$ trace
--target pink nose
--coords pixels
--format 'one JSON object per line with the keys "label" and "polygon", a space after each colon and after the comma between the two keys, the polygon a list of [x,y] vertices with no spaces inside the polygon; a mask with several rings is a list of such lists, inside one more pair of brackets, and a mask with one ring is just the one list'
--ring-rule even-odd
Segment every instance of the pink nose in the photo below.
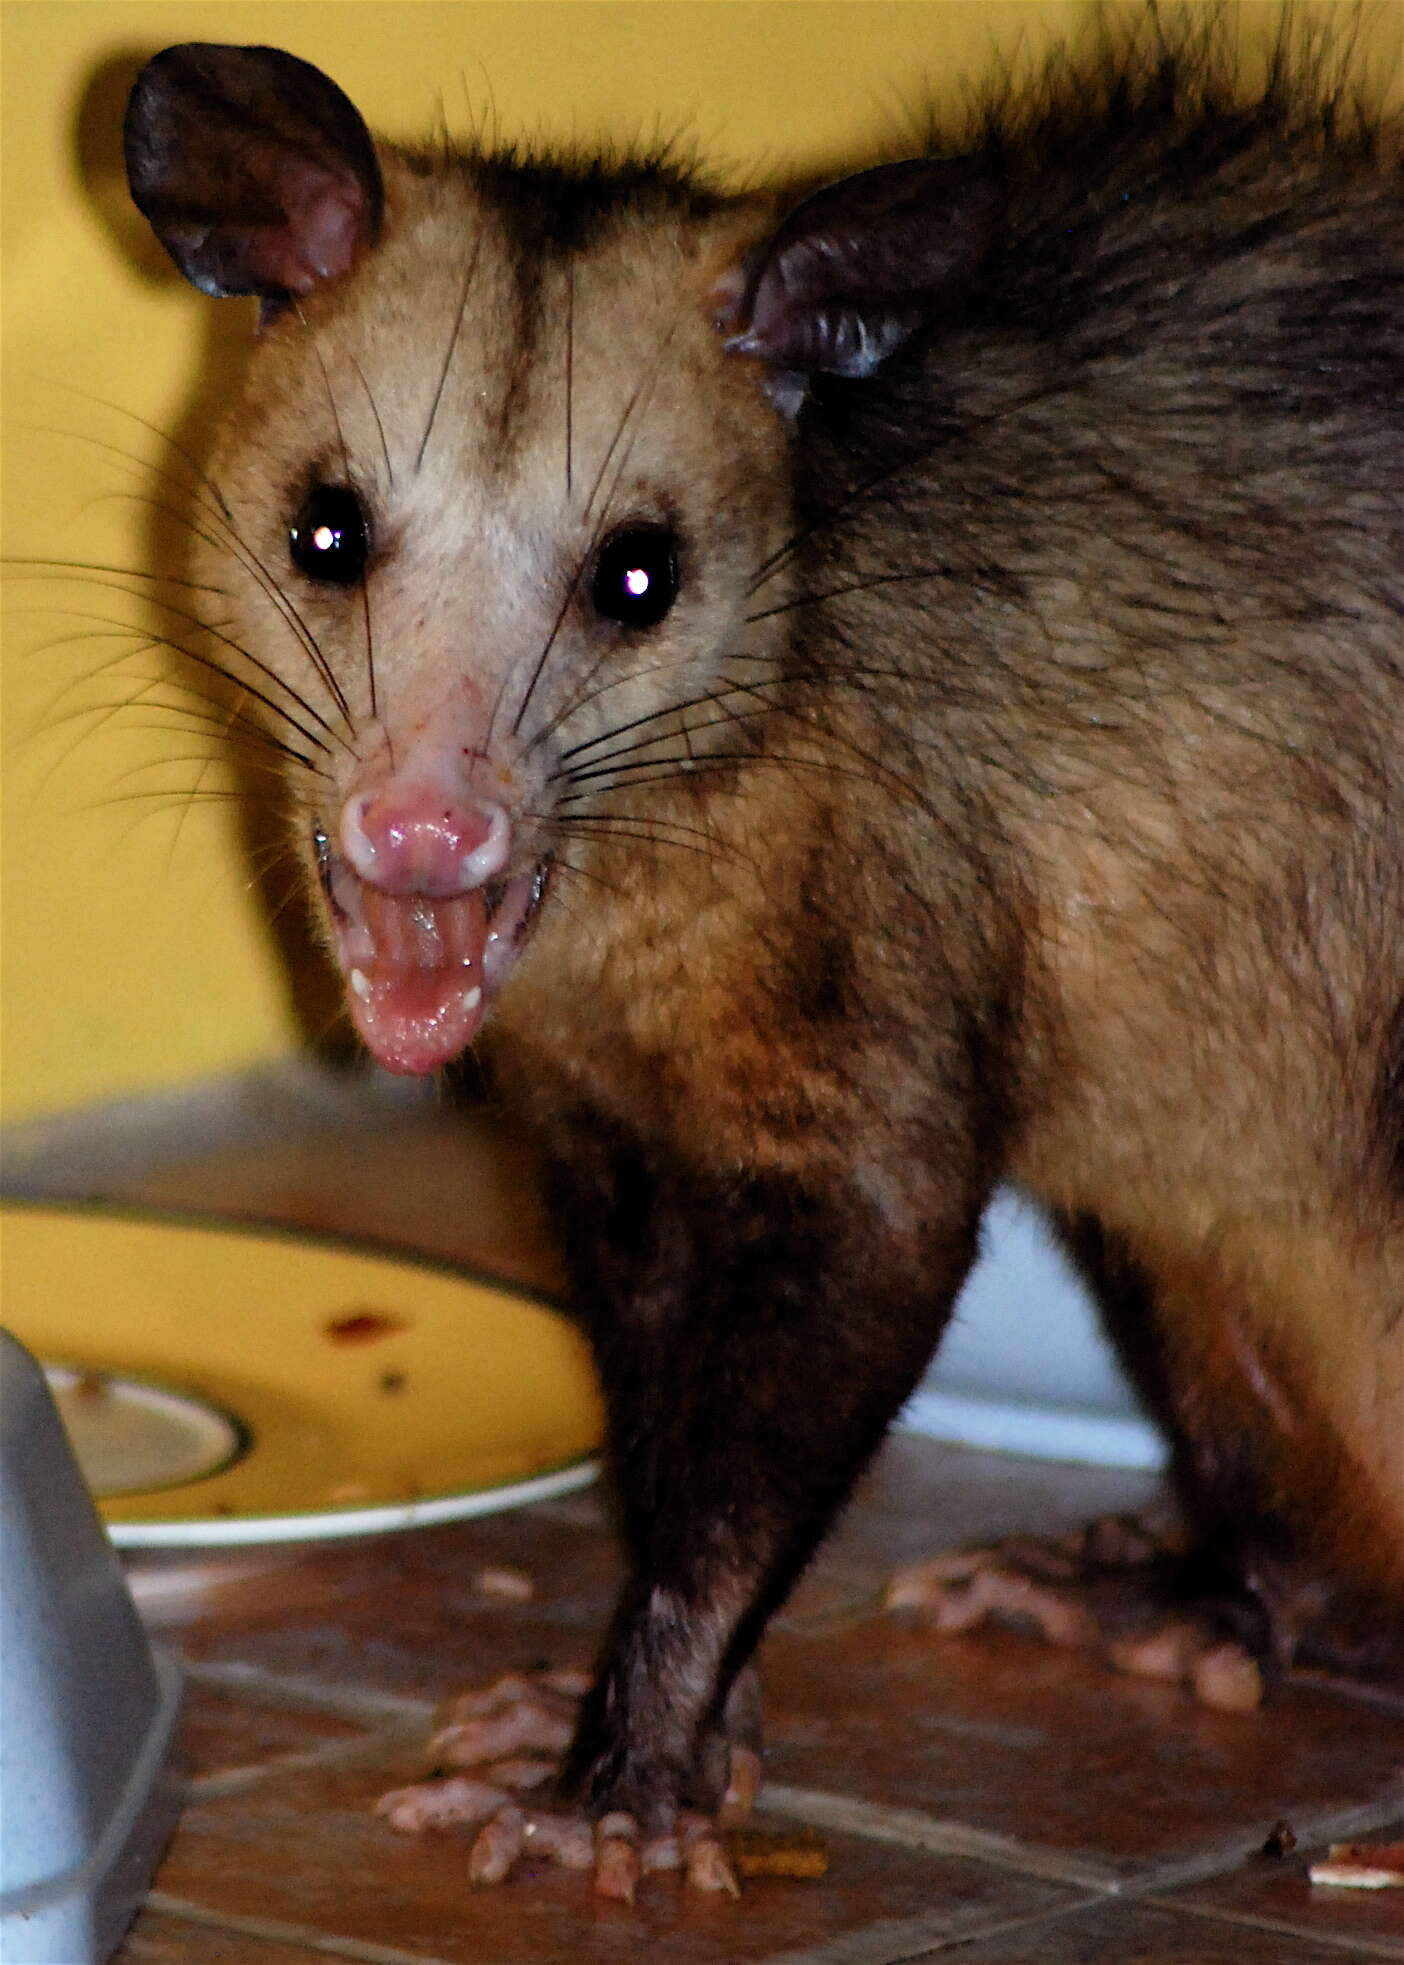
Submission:
{"label": "pink nose", "polygon": [[447,897],[477,889],[500,874],[510,854],[511,824],[505,809],[490,801],[472,799],[450,802],[427,791],[406,790],[356,796],[343,809],[340,831],[343,854],[361,878],[387,894]]}

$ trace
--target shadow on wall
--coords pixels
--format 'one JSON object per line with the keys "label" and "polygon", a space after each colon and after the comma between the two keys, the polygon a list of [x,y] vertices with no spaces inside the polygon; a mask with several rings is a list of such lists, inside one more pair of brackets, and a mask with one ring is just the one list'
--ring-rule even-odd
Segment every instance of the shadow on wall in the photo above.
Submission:
{"label": "shadow on wall", "polygon": [[[341,984],[315,936],[313,911],[277,791],[260,762],[233,754],[232,767],[238,784],[241,851],[259,900],[258,915],[274,946],[293,1022],[304,1045],[333,1067],[360,1063],[360,1053],[343,1010]],[[145,523],[144,563],[177,574],[185,564],[189,536],[196,524],[217,535],[228,532],[203,465],[209,431],[239,389],[254,340],[255,300],[199,308],[197,332],[203,336],[193,388],[172,429],[160,431],[168,457],[154,475]],[[131,85],[158,45],[121,49],[103,58],[82,92],[72,119],[73,164],[93,209],[116,251],[153,287],[188,289],[130,199],[122,150],[123,117]],[[204,704],[228,711],[234,701],[234,687],[195,658],[218,657],[218,641],[199,642],[183,596],[167,605],[140,602],[147,621],[166,649],[171,677]],[[231,557],[239,543],[230,537]]]}

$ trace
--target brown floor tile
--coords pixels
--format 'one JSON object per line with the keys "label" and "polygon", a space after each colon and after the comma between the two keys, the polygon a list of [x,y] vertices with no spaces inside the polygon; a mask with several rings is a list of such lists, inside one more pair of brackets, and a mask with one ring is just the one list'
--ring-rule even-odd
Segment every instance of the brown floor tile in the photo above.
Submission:
{"label": "brown floor tile", "polygon": [[[1177,1690],[1120,1679],[1087,1660],[1005,1632],[940,1642],[870,1610],[889,1571],[934,1550],[1019,1531],[1062,1532],[1099,1513],[1142,1508],[1160,1492],[1154,1476],[1050,1465],[898,1437],[883,1453],[770,1640],[764,1655],[771,1782],[867,1802],[867,1835],[832,1832],[830,1874],[820,1882],[752,1882],[741,1908],[680,1893],[673,1878],[650,1878],[634,1912],[594,1900],[584,1879],[554,1871],[483,1893],[466,1886],[467,1832],[401,1838],[370,1812],[377,1792],[422,1772],[422,1740],[403,1745],[416,1708],[510,1669],[588,1660],[606,1619],[622,1567],[596,1496],[474,1522],[338,1545],[210,1557],[197,1589],[153,1558],[133,1561],[145,1613],[194,1666],[186,1729],[197,1785],[157,1880],[160,1893],[119,1954],[123,1965],[309,1965],[313,1957],[532,1965],[611,1965],[639,1956],[674,1965],[889,1965],[947,1952],[976,1964],[1331,1965],[1345,1956],[1404,1958],[1398,1899],[1328,1897],[1304,1884],[1302,1859],[1273,1868],[1236,1860],[1281,1817],[1307,1818],[1379,1795],[1402,1760],[1398,1716],[1324,1688],[1290,1687],[1263,1716],[1236,1718],[1203,1711]],[[558,1273],[521,1147],[482,1113],[392,1111],[358,1121],[295,1118],[270,1136],[144,1172],[134,1159],[94,1189],[116,1199],[369,1237],[548,1287]],[[1233,1873],[1141,1903],[1089,1898],[1068,1880],[1075,1869],[1147,1882],[1183,1861],[1217,1861]],[[973,1853],[933,1853],[894,1808],[1002,1840]],[[482,1570],[519,1569],[534,1581],[531,1600],[511,1603],[480,1587]],[[199,1918],[246,1920],[236,1933]]]}
{"label": "brown floor tile", "polygon": [[1400,1736],[1376,1714],[1325,1694],[1288,1688],[1258,1715],[1223,1715],[1198,1706],[1179,1689],[1120,1677],[1081,1653],[1059,1651],[1009,1631],[938,1640],[895,1619],[875,1618],[810,1632],[776,1632],[763,1653],[769,1777],[799,1787],[847,1792],[877,1803],[914,1808],[1036,1846],[1111,1862],[1119,1872],[1142,1872],[1224,1846],[1226,1867],[1236,1841],[1260,1840],[1279,1817],[1306,1816],[1382,1795],[1399,1769]]}
{"label": "brown floor tile", "polygon": [[1047,1919],[961,1948],[950,1956],[961,1965],[1342,1965],[1347,1958],[1391,1957],[1396,1954],[1349,1947],[1238,1923],[1185,1915],[1144,1904],[1102,1906],[1070,1916]]}
{"label": "brown floor tile", "polygon": [[740,1906],[683,1891],[673,1876],[648,1877],[633,1910],[594,1899],[587,1878],[550,1867],[491,1890],[471,1889],[465,1877],[470,1831],[447,1830],[417,1838],[394,1833],[371,1812],[377,1794],[420,1771],[412,1758],[388,1756],[380,1765],[322,1768],[189,1807],[157,1879],[158,1888],[226,1915],[261,1915],[368,1944],[392,1945],[440,1958],[507,1965],[613,1965],[636,1955],[683,1965],[734,1965],[835,1940],[881,1918],[917,1927],[912,1943],[923,1944],[1077,1900],[1061,1885],[1009,1874],[962,1858],[927,1857],[849,1837],[826,1837],[832,1867],[821,1881],[752,1880]]}
{"label": "brown floor tile", "polygon": [[245,1551],[210,1550],[197,1562],[175,1568],[155,1567],[145,1554],[128,1555],[124,1565],[143,1619],[171,1646],[195,1647],[203,1633],[215,1630],[230,1632],[339,1614],[342,1607],[366,1596],[393,1573],[374,1544],[332,1540],[320,1544],[272,1546],[253,1561]]}
{"label": "brown floor tile", "polygon": [[362,1728],[330,1714],[284,1708],[196,1683],[187,1683],[177,1745],[181,1768],[187,1779],[198,1782],[264,1769],[273,1763],[361,1738]]}
{"label": "brown floor tile", "polygon": [[820,1559],[826,1567],[851,1575],[883,1580],[892,1569],[948,1548],[1022,1532],[1058,1534],[1078,1528],[1099,1515],[1137,1511],[1164,1502],[1160,1476],[1141,1471],[1050,1462],[1018,1455],[987,1452],[898,1432],[886,1443],[825,1546]]}
{"label": "brown floor tile", "polygon": [[1166,1507],[1160,1476],[1136,1471],[1045,1462],[1022,1456],[990,1453],[899,1432],[889,1439],[782,1613],[782,1621],[803,1624],[875,1603],[894,1570],[940,1551],[989,1542],[1014,1533],[1060,1534],[1076,1530],[1098,1516]]}
{"label": "brown floor tile", "polygon": [[[593,1531],[530,1509],[446,1528],[413,1531],[309,1553],[286,1574],[255,1583],[242,1599],[233,1593],[168,1636],[192,1659],[228,1666],[236,1664],[317,1681],[330,1688],[437,1700],[507,1669],[521,1669],[535,1663],[589,1663],[613,1600],[620,1571],[614,1543],[601,1527]],[[533,1597],[522,1603],[505,1600],[479,1584],[481,1573],[504,1567],[525,1573],[535,1585]]]}
{"label": "brown floor tile", "polygon": [[[1339,1942],[1391,1944],[1404,1959],[1404,1888],[1375,1891],[1312,1885],[1307,1875],[1311,1862],[1325,1857],[1325,1847],[1300,1849],[1284,1860],[1262,1859],[1232,1873],[1164,1898],[1165,1903],[1252,1917]],[[1404,1819],[1335,1839],[1368,1843],[1404,1841]]]}
{"label": "brown floor tile", "polygon": [[111,1965],[336,1965],[337,1953],[300,1944],[268,1940],[243,1932],[196,1922],[161,1911],[147,1910],[139,1916],[114,1958]]}

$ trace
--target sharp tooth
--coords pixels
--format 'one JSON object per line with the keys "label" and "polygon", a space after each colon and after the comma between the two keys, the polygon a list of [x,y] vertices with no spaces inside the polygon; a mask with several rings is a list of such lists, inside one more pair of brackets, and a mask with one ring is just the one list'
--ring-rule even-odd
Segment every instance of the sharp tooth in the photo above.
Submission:
{"label": "sharp tooth", "polygon": [[370,982],[362,971],[358,968],[353,968],[349,973],[348,981],[353,991],[363,1000],[369,999],[372,993]]}

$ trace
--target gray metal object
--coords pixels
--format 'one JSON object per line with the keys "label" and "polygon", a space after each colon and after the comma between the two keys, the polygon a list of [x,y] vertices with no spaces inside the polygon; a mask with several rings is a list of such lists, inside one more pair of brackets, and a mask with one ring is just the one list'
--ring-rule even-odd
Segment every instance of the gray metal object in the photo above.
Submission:
{"label": "gray metal object", "polygon": [[138,1907],[178,1813],[178,1790],[169,1755],[180,1699],[179,1670],[167,1655],[154,1651],[137,1615],[123,1572],[79,1472],[41,1369],[15,1338],[0,1330],[0,1960],[5,1965],[98,1965],[114,1951]]}

